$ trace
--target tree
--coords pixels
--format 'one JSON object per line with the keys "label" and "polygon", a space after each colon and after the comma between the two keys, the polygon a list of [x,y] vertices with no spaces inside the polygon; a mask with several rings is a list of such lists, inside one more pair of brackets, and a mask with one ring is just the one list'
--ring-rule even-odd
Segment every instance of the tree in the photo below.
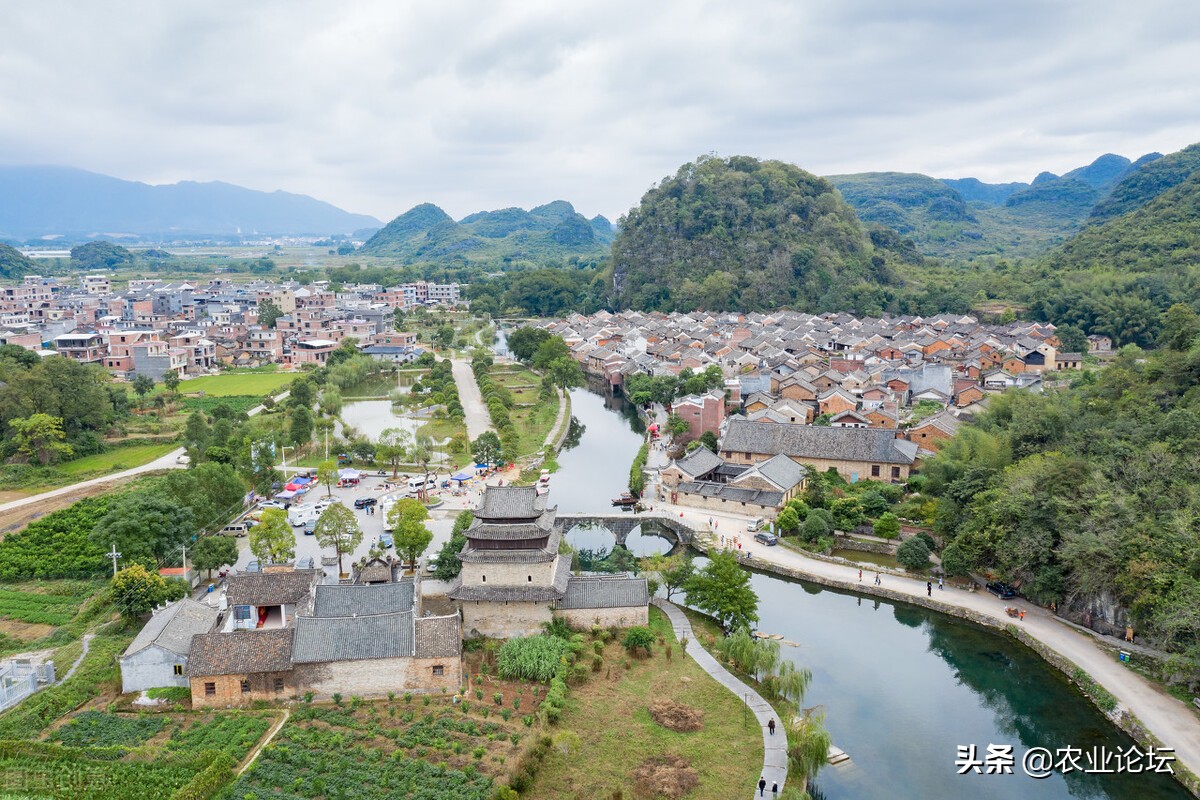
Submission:
{"label": "tree", "polygon": [[44,466],[64,458],[69,458],[73,453],[73,448],[64,441],[63,419],[43,413],[36,413],[24,418],[14,418],[9,420],[9,425],[13,432],[13,442],[17,453],[30,461],[34,461]]}
{"label": "tree", "polygon": [[672,413],[668,418],[666,426],[668,433],[674,438],[683,436],[690,431],[690,423],[677,414]]}
{"label": "tree", "polygon": [[144,399],[147,394],[154,389],[155,383],[153,379],[146,375],[142,374],[137,374],[132,381],[132,387],[139,398],[139,404],[144,406]]}
{"label": "tree", "polygon": [[238,549],[236,540],[233,536],[215,535],[200,538],[189,553],[193,568],[206,570],[207,577],[211,578],[211,571],[222,566],[235,564],[238,558]]}
{"label": "tree", "polygon": [[808,784],[828,761],[828,754],[833,742],[823,723],[823,717],[815,712],[794,714],[786,726],[788,765],[789,776],[795,776],[800,784],[800,790],[807,795]]}
{"label": "tree", "polygon": [[283,314],[282,309],[271,300],[264,300],[258,304],[258,318],[259,324],[268,329],[272,329],[276,327],[277,321]]}
{"label": "tree", "polygon": [[[1173,350],[1187,351],[1200,335],[1200,316],[1188,304],[1176,303],[1168,308],[1163,317],[1163,326],[1158,338],[1158,344]],[[1060,327],[1058,331],[1060,342],[1062,337]]]}
{"label": "tree", "polygon": [[196,531],[193,512],[164,493],[153,491],[140,491],[122,495],[113,501],[107,513],[97,523],[89,537],[97,546],[108,547],[114,542],[127,559],[152,558],[161,566],[173,562],[180,557],[182,546],[189,541]]}
{"label": "tree", "polygon": [[147,571],[141,564],[135,564],[118,572],[111,580],[110,589],[113,601],[119,611],[126,619],[133,620],[148,613],[165,599],[167,592],[166,582],[159,573]]}
{"label": "tree", "polygon": [[564,390],[585,385],[585,378],[582,368],[579,363],[569,356],[565,356],[556,359],[548,365],[548,375],[554,384]]}
{"label": "tree", "polygon": [[863,522],[864,517],[857,498],[853,497],[844,497],[833,500],[830,506],[833,517],[835,528],[844,531],[850,531]]}
{"label": "tree", "polygon": [[530,362],[539,346],[545,341],[551,338],[552,334],[544,329],[531,327],[521,327],[510,333],[507,338],[507,345],[509,349],[516,358],[523,362]]}
{"label": "tree", "polygon": [[1068,323],[1058,326],[1055,333],[1059,340],[1059,351],[1086,354],[1088,347],[1088,343],[1085,332],[1080,327]]}
{"label": "tree", "polygon": [[859,497],[862,513],[872,518],[877,518],[888,510],[890,505],[888,500],[881,491],[873,489],[863,492]]}
{"label": "tree", "polygon": [[562,358],[570,359],[570,350],[561,336],[551,336],[540,343],[532,358],[532,364],[535,368],[544,370],[549,369],[554,362]]}
{"label": "tree", "polygon": [[310,411],[315,401],[315,391],[313,383],[307,376],[296,380],[290,384],[289,389],[288,404],[294,408],[304,407]]}
{"label": "tree", "polygon": [[758,620],[757,609],[758,599],[750,584],[749,573],[741,569],[734,554],[726,552],[711,554],[709,563],[689,580],[684,588],[689,604],[715,618],[726,632],[749,628]]}
{"label": "tree", "polygon": [[420,467],[424,480],[421,487],[418,491],[418,498],[423,502],[428,499],[428,491],[431,475],[428,468],[433,456],[433,441],[430,436],[417,434],[414,444],[408,453],[412,461]]}
{"label": "tree", "polygon": [[501,441],[494,431],[484,431],[472,444],[472,454],[476,463],[489,464],[499,463],[501,455]]}
{"label": "tree", "polygon": [[454,328],[450,325],[442,325],[436,329],[432,337],[432,342],[437,345],[443,348],[448,348],[453,344],[455,333]]}
{"label": "tree", "polygon": [[393,478],[397,477],[399,467],[405,460],[412,442],[411,435],[408,431],[396,428],[388,428],[381,432],[375,455],[376,460],[391,467]]}
{"label": "tree", "polygon": [[467,542],[465,532],[470,526],[474,520],[474,514],[467,509],[459,513],[455,520],[450,539],[443,545],[436,558],[436,566],[434,574],[437,579],[445,581],[451,580],[461,572],[462,563],[458,556]]}
{"label": "tree", "polygon": [[921,571],[928,567],[930,552],[924,541],[918,537],[911,537],[903,542],[897,550],[897,559],[906,570],[913,571]]}
{"label": "tree", "polygon": [[165,388],[168,392],[175,393],[181,384],[181,379],[177,372],[170,370],[164,376],[163,380]]}
{"label": "tree", "polygon": [[291,413],[289,424],[290,440],[294,446],[301,446],[310,442],[313,434],[313,415],[309,407],[301,405],[295,407]]}
{"label": "tree", "polygon": [[428,547],[432,539],[432,534],[423,522],[429,518],[428,512],[422,503],[411,498],[403,498],[394,504],[388,515],[388,522],[393,526],[396,551],[403,555],[407,563],[411,563],[415,567],[418,558]]}
{"label": "tree", "polygon": [[813,509],[807,516],[801,529],[803,539],[807,542],[812,543],[829,536],[834,532],[832,516],[826,509]]}
{"label": "tree", "polygon": [[900,524],[897,515],[891,512],[885,512],[878,518],[873,527],[873,531],[875,535],[886,539],[894,539],[899,535],[900,529]]}
{"label": "tree", "polygon": [[647,655],[651,652],[655,637],[654,633],[647,627],[643,626],[634,626],[627,629],[621,644],[632,654],[636,654],[643,650]]}
{"label": "tree", "polygon": [[327,487],[327,497],[332,497],[332,488],[338,483],[338,469],[336,461],[331,459],[320,463],[317,469],[317,481]]}
{"label": "tree", "polygon": [[289,562],[295,558],[295,537],[284,510],[269,507],[263,511],[260,523],[251,529],[249,535],[250,550],[260,561],[268,564]]}
{"label": "tree", "polygon": [[314,528],[314,535],[322,548],[333,548],[337,554],[339,575],[344,574],[342,563],[342,554],[353,553],[362,540],[363,535],[352,511],[339,503],[333,503],[319,515]]}
{"label": "tree", "polygon": [[245,486],[235,469],[227,463],[205,462],[185,471],[172,471],[159,480],[162,491],[174,504],[191,510],[197,533],[218,528],[242,508],[245,497]]}
{"label": "tree", "polygon": [[698,440],[700,444],[714,453],[718,451],[719,442],[715,433],[711,431],[706,431],[701,434]]}
{"label": "tree", "polygon": [[794,534],[799,530],[800,524],[800,519],[795,509],[790,507],[785,507],[779,514],[776,520],[776,528],[784,535]]}

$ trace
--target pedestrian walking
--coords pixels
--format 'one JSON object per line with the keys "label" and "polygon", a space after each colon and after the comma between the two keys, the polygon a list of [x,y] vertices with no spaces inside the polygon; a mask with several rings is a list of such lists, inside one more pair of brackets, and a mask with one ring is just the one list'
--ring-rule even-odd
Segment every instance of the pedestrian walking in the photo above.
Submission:
{"label": "pedestrian walking", "polygon": [[927,596],[931,597],[932,593],[932,585],[931,581],[927,581]]}
{"label": "pedestrian walking", "polygon": [[773,782],[772,787],[772,791],[773,797],[778,797],[779,791],[779,787],[777,782]]}
{"label": "pedestrian walking", "polygon": [[775,719],[771,718],[768,723],[768,729],[770,735],[774,735],[776,726]]}
{"label": "pedestrian walking", "polygon": [[877,571],[875,574],[874,580],[874,584],[877,585],[881,585],[881,582],[880,575]]}
{"label": "pedestrian walking", "polygon": [[764,795],[766,786],[765,776],[761,776],[758,783],[758,787],[760,792],[760,797],[766,796]]}
{"label": "pedestrian walking", "polygon": [[939,576],[938,586],[939,590],[944,590],[944,584],[943,577]]}
{"label": "pedestrian walking", "polygon": [[861,567],[858,571],[858,581],[861,582],[862,580],[862,571]]}

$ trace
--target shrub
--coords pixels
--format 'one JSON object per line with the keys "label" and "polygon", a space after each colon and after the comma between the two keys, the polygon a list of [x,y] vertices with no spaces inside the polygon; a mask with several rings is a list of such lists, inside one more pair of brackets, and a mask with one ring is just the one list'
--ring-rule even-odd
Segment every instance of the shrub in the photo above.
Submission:
{"label": "shrub", "polygon": [[643,650],[647,653],[651,651],[655,638],[653,633],[649,628],[642,626],[635,626],[628,629],[622,641],[623,646],[632,653]]}
{"label": "shrub", "polygon": [[[884,512],[874,524],[873,531],[876,535],[886,539],[894,539],[899,535],[900,527],[899,521],[897,516],[890,512]],[[926,547],[926,555],[928,555],[928,547]]]}
{"label": "shrub", "polygon": [[910,571],[919,571],[928,567],[930,553],[924,542],[919,537],[912,537],[901,544],[897,551],[897,558],[901,565]]}
{"label": "shrub", "polygon": [[500,650],[498,658],[498,673],[501,677],[512,680],[526,680],[544,682],[551,680],[557,672],[560,661],[570,649],[570,642],[556,636],[544,635],[529,636],[507,640]]}
{"label": "shrub", "polygon": [[936,542],[932,536],[927,531],[919,531],[914,537],[921,539],[926,545],[931,554],[936,551]]}

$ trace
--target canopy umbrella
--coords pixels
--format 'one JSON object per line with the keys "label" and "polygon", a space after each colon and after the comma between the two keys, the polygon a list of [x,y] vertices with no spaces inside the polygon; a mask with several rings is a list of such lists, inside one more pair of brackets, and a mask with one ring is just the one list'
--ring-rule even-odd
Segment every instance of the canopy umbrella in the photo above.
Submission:
{"label": "canopy umbrella", "polygon": [[473,479],[475,475],[464,470],[451,475],[451,480],[453,480],[461,482]]}
{"label": "canopy umbrella", "polygon": [[352,468],[344,468],[339,470],[338,475],[339,479],[360,479],[362,474],[359,470]]}
{"label": "canopy umbrella", "polygon": [[283,500],[291,499],[295,497],[297,493],[295,490],[290,489],[286,489],[283,491],[281,491],[275,494],[275,499],[285,499]]}

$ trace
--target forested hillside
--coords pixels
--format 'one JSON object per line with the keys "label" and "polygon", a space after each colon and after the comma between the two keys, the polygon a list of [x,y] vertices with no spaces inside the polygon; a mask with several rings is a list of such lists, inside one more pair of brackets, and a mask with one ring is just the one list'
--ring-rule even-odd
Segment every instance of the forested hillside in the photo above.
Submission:
{"label": "forested hillside", "polygon": [[366,255],[394,258],[405,264],[428,264],[440,266],[477,263],[494,269],[586,263],[602,258],[615,235],[611,223],[600,215],[588,221],[566,201],[556,201],[530,210],[511,208],[472,214],[457,222],[436,205],[427,203],[419,205],[391,221],[365,243],[360,252]]}
{"label": "forested hillside", "polygon": [[617,306],[660,310],[727,309],[755,310],[791,306],[812,310],[856,307],[875,287],[896,285],[890,252],[873,244],[867,230],[829,182],[787,163],[738,156],[729,158],[703,157],[686,165],[646,193],[622,221],[612,252],[612,285]]}
{"label": "forested hillside", "polygon": [[28,274],[36,274],[37,270],[31,259],[9,245],[0,242],[0,279],[7,280],[18,280]]}
{"label": "forested hillside", "polygon": [[1194,144],[1182,150],[1163,157],[1154,158],[1144,157],[1138,161],[1139,168],[1131,172],[1114,187],[1110,195],[1096,205],[1091,214],[1092,221],[1101,222],[1133,211],[1181,183],[1200,169],[1200,144]]}
{"label": "forested hillside", "polygon": [[1152,355],[1130,347],[1108,369],[1087,374],[1068,390],[1043,394],[1015,392],[996,397],[977,425],[963,430],[923,467],[931,491],[937,495],[936,530],[947,540],[942,563],[950,573],[989,572],[1018,583],[1021,593],[1043,604],[1057,603],[1076,615],[1088,611],[1120,627],[1130,621],[1144,642],[1200,657],[1200,465],[1200,392],[1200,320],[1190,308],[1172,308],[1162,341],[1172,347]]}

